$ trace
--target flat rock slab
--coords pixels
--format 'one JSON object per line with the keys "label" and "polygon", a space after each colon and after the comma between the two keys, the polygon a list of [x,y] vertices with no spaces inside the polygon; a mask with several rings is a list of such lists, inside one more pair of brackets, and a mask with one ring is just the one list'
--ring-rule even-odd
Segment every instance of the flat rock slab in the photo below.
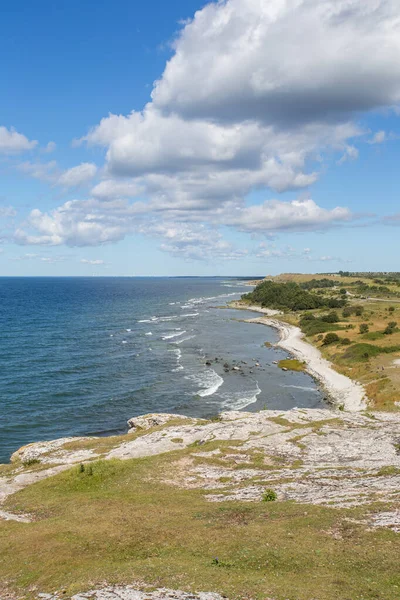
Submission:
{"label": "flat rock slab", "polygon": [[[223,600],[223,597],[218,594],[210,592],[201,592],[193,594],[177,590],[172,590],[163,588],[151,592],[141,591],[131,586],[118,586],[114,587],[109,587],[75,595],[70,600]],[[40,594],[37,600],[60,600],[62,595]]]}

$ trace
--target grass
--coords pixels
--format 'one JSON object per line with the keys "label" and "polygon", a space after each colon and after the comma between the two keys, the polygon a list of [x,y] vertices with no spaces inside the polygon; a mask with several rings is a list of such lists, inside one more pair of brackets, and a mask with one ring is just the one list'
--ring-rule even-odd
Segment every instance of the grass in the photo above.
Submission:
{"label": "grass", "polygon": [[305,370],[306,366],[304,362],[300,362],[299,360],[295,359],[286,359],[279,361],[278,366],[279,368],[294,371],[300,372]]}
{"label": "grass", "polygon": [[[124,461],[101,461],[91,464],[91,475],[77,467],[27,488],[9,499],[7,509],[23,511],[34,515],[37,521],[27,524],[0,521],[0,579],[16,591],[24,591],[26,598],[34,598],[33,588],[45,593],[63,588],[66,597],[81,590],[91,589],[97,582],[124,583],[141,580],[151,585],[193,591],[198,590],[217,591],[233,600],[237,598],[309,600],[334,600],[338,598],[398,600],[400,593],[400,574],[398,568],[399,536],[389,531],[366,531],[364,526],[348,522],[348,518],[362,516],[362,509],[342,510],[276,501],[250,504],[237,502],[209,504],[200,490],[188,490],[163,484],[160,477],[172,460],[186,455],[187,451],[177,451],[171,455]],[[333,530],[347,531],[339,540],[329,533]]]}

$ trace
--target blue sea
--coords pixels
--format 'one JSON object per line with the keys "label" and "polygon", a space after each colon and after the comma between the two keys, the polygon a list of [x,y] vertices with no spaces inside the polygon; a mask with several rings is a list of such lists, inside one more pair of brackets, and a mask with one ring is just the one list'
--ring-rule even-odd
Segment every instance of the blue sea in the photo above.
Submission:
{"label": "blue sea", "polygon": [[[317,407],[323,405],[323,397],[312,378],[303,373],[283,372],[273,363],[287,356],[285,351],[264,346],[266,341],[277,342],[277,333],[271,328],[241,321],[256,314],[220,308],[250,290],[242,280],[228,278],[111,278],[0,278],[0,323],[1,329],[0,368],[0,462],[7,462],[12,452],[27,443],[67,436],[92,435],[109,435],[126,431],[127,418],[150,412],[170,412],[199,417],[210,417],[223,410],[289,409],[293,407]],[[232,369],[240,364],[240,371]]]}

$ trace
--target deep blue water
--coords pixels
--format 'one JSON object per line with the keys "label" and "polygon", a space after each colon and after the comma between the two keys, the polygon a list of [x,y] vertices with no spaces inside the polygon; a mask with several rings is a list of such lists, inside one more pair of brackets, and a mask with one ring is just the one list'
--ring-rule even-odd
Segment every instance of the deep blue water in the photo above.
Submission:
{"label": "deep blue water", "polygon": [[[228,409],[258,410],[264,407],[286,409],[296,406],[319,406],[323,398],[312,379],[304,373],[284,373],[272,363],[286,356],[283,351],[265,347],[264,341],[276,342],[277,332],[264,326],[240,322],[236,319],[250,318],[252,313],[216,308],[248,291],[244,283],[233,279],[198,278],[0,278],[0,462],[5,462],[16,448],[29,442],[73,435],[108,434],[125,431],[127,418],[149,412],[174,412],[196,416],[209,416]],[[231,370],[227,374],[223,366],[227,362],[230,367],[241,362],[243,374]],[[204,363],[211,359],[211,367]]]}

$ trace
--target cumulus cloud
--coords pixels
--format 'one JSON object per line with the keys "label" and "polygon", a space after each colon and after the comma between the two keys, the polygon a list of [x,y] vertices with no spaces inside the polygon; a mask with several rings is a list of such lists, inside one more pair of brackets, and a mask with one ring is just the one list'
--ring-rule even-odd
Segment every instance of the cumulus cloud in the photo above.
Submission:
{"label": "cumulus cloud", "polygon": [[38,143],[36,140],[31,141],[24,135],[18,132],[12,128],[8,129],[4,126],[0,126],[0,154],[17,154],[26,151],[30,150],[36,147]]}
{"label": "cumulus cloud", "polygon": [[201,208],[197,210],[193,207],[188,216],[185,210],[160,211],[160,207],[156,204],[151,212],[147,205],[141,202],[131,203],[125,199],[104,201],[96,199],[68,201],[56,209],[47,213],[36,209],[31,212],[24,225],[15,232],[15,242],[24,245],[39,245],[96,246],[121,240],[127,235],[137,233],[161,239],[161,249],[176,255],[184,255],[188,257],[219,257],[225,259],[243,258],[243,251],[234,248],[224,240],[218,228],[222,225],[229,226],[244,232],[266,235],[276,232],[322,230],[349,222],[353,217],[348,209],[339,207],[328,210],[320,207],[311,199],[297,200],[290,202],[274,200],[255,206],[243,206],[233,203],[222,204],[218,210]]}
{"label": "cumulus cloud", "polygon": [[222,120],[239,121],[256,119],[286,127],[290,124],[318,121],[346,120],[359,112],[398,104],[400,100],[400,29],[397,0],[272,0],[263,3],[258,0],[228,0],[207,5],[184,27],[175,44],[175,53],[168,63],[161,79],[157,82],[152,95],[154,105],[167,113],[176,113],[191,118],[203,117]]}
{"label": "cumulus cloud", "polygon": [[92,163],[81,163],[80,165],[71,168],[63,172],[58,179],[57,183],[62,186],[67,188],[78,187],[88,183],[96,175],[97,169],[96,165]]}
{"label": "cumulus cloud", "polygon": [[75,201],[69,201],[49,213],[45,213],[37,209],[32,210],[24,225],[16,230],[14,237],[16,243],[24,245],[47,245],[56,246],[64,244],[68,246],[97,246],[106,243],[120,241],[131,229],[131,225],[126,221],[127,211],[120,211],[116,205],[108,205],[110,210],[95,201]]}
{"label": "cumulus cloud", "polygon": [[331,210],[321,208],[311,199],[283,202],[274,200],[240,209],[227,218],[226,223],[234,226],[243,231],[253,232],[300,231],[319,230],[350,221],[353,215],[347,208],[337,207]]}
{"label": "cumulus cloud", "polygon": [[[84,136],[79,142],[103,147],[105,152],[104,180],[94,186],[89,200],[68,202],[47,214],[35,209],[16,233],[18,243],[82,246],[116,242],[132,232],[159,237],[162,249],[175,255],[194,258],[198,255],[240,257],[242,251],[230,246],[218,232],[222,225],[247,233],[267,235],[276,232],[317,231],[350,223],[355,217],[347,207],[324,208],[311,198],[286,202],[277,199],[257,204],[248,199],[251,192],[269,189],[279,193],[311,187],[331,153],[338,164],[357,159],[359,151],[355,144],[367,133],[356,123],[357,116],[367,111],[396,106],[400,101],[400,25],[397,0],[243,0],[221,0],[206,5],[185,23],[175,42],[173,55],[153,89],[151,101],[141,110],[125,115],[110,114]],[[98,173],[93,163],[83,163],[60,174],[50,166],[43,169],[25,166],[34,176],[51,177],[55,183],[69,189],[86,184]],[[386,137],[379,131],[372,139],[373,143],[382,143]]]}

